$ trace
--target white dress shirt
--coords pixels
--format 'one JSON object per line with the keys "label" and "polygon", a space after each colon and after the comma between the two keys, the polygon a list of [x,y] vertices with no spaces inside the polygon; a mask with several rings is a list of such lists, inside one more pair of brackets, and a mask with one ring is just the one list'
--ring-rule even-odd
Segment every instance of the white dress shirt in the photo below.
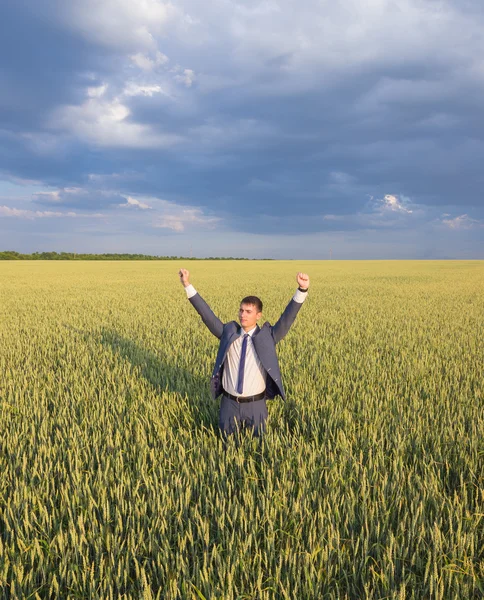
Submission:
{"label": "white dress shirt", "polygon": [[[242,329],[239,337],[230,345],[225,362],[222,379],[222,385],[225,391],[236,396],[252,396],[263,392],[266,388],[266,372],[259,359],[254,346],[252,336],[258,328],[254,327],[251,331],[246,332]],[[239,394],[236,389],[239,375],[240,360],[243,340],[245,333],[248,334],[244,372],[242,392]]]}
{"label": "white dress shirt", "polygon": [[[256,395],[262,392],[266,389],[266,372],[261,363],[258,357],[253,343],[252,336],[258,327],[254,327],[253,329],[247,332],[241,329],[240,335],[230,346],[225,360],[222,381],[222,385],[225,391],[235,396],[243,397]],[[236,391],[239,372],[240,358],[244,334],[249,333],[247,344],[243,386],[241,395]],[[302,292],[298,289],[292,299],[301,304],[307,298],[307,292]],[[191,284],[185,288],[188,299],[197,293],[194,287]]]}

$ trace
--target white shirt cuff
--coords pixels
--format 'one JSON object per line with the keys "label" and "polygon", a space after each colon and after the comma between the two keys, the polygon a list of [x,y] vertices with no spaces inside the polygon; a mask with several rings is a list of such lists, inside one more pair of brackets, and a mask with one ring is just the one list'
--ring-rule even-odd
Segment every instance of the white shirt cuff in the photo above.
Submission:
{"label": "white shirt cuff", "polygon": [[297,289],[293,297],[293,300],[299,303],[303,303],[306,299],[309,291],[303,292],[301,290]]}
{"label": "white shirt cuff", "polygon": [[190,298],[197,294],[197,292],[192,284],[191,284],[184,288],[187,294],[187,297]]}

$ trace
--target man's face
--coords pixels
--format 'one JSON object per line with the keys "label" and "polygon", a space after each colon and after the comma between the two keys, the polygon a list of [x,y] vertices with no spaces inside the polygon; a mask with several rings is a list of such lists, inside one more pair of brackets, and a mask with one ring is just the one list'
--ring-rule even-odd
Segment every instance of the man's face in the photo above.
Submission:
{"label": "man's face", "polygon": [[239,321],[242,327],[249,329],[249,330],[253,328],[261,317],[263,312],[257,312],[256,306],[252,304],[241,304],[239,310]]}

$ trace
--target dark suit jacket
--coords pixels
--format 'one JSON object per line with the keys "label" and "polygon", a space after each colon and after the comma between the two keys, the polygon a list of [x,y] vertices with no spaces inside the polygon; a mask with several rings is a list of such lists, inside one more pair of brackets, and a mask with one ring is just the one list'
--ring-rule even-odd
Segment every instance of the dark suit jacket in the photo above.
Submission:
{"label": "dark suit jacket", "polygon": [[[255,349],[263,367],[267,371],[266,388],[266,399],[272,399],[279,394],[285,400],[285,394],[275,348],[276,344],[284,338],[293,323],[302,305],[292,299],[275,325],[265,322],[261,329],[258,325],[252,337]],[[214,399],[218,397],[223,391],[222,384],[222,377],[225,359],[230,346],[241,333],[241,325],[234,320],[224,324],[213,312],[198,293],[189,299],[212,334],[220,340],[217,356],[211,379],[211,392]]]}

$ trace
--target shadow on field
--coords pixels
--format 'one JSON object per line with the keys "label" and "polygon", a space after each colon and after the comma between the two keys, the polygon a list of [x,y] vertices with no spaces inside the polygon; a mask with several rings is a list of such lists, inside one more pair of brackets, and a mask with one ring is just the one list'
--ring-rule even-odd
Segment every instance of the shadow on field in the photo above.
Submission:
{"label": "shadow on field", "polygon": [[138,367],[142,376],[148,381],[158,395],[163,392],[174,393],[187,398],[183,403],[175,408],[183,413],[183,420],[177,419],[178,422],[198,428],[202,426],[208,429],[217,430],[217,412],[214,401],[210,397],[207,379],[196,376],[185,368],[181,366],[165,362],[157,355],[111,329],[101,329],[101,344],[109,346],[118,354],[129,361],[134,367]]}
{"label": "shadow on field", "polygon": [[182,421],[197,428],[203,427],[217,431],[217,412],[215,404],[209,395],[208,380],[194,375],[181,365],[170,364],[151,351],[144,348],[132,340],[119,335],[116,331],[108,329],[101,329],[101,341],[103,345],[108,345],[119,355],[130,362],[134,367],[138,367],[142,376],[146,379],[158,394],[164,392],[175,393],[186,399],[183,404],[176,407],[177,411],[184,412]]}
{"label": "shadow on field", "polygon": [[179,427],[187,427],[211,429],[218,432],[218,409],[209,392],[208,379],[193,375],[190,371],[180,365],[169,363],[151,351],[144,348],[134,341],[121,335],[115,330],[104,328],[98,333],[83,331],[64,324],[69,329],[81,334],[87,342],[91,339],[95,339],[101,342],[103,346],[108,347],[124,359],[129,361],[132,366],[138,368],[141,375],[152,387],[158,396],[165,392],[177,394],[180,398],[180,402],[174,405],[169,412]]}

